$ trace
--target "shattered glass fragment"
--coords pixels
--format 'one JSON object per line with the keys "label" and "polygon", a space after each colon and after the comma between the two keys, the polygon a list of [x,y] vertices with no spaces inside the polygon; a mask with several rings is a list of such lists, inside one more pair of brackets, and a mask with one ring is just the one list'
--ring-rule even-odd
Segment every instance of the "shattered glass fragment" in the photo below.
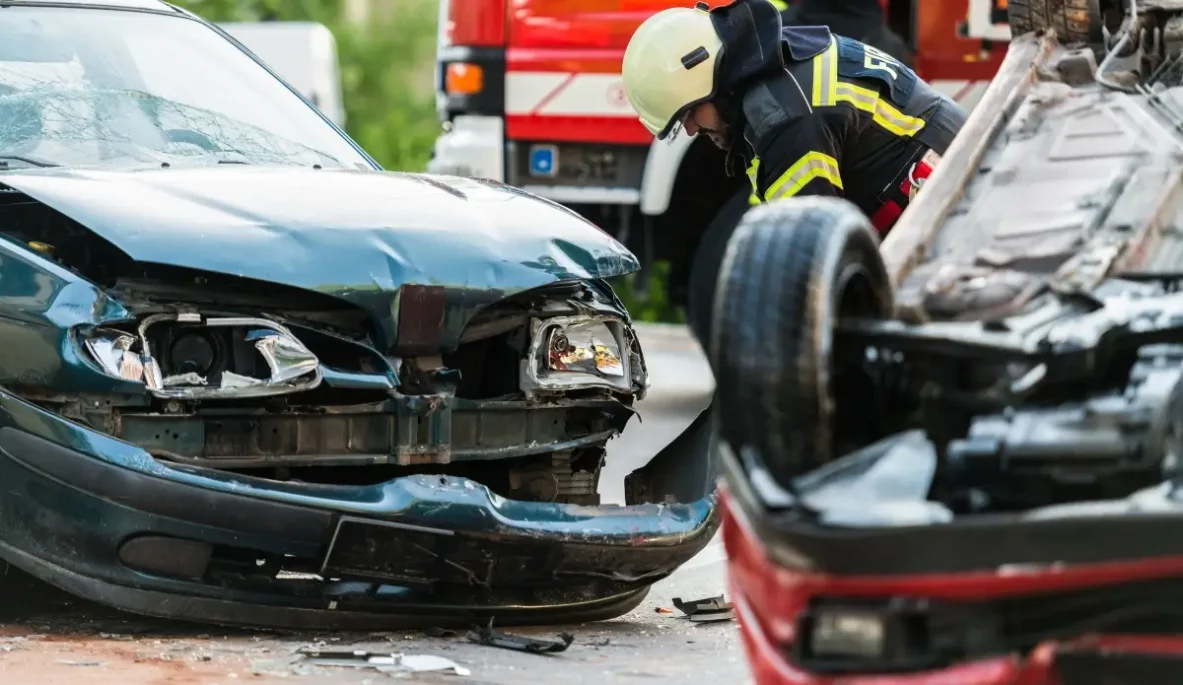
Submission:
{"label": "shattered glass fragment", "polygon": [[249,387],[264,384],[265,381],[227,371],[223,371],[220,387],[224,389],[241,388]]}
{"label": "shattered glass fragment", "polygon": [[285,382],[315,371],[319,364],[317,357],[295,338],[282,335],[275,331],[257,330],[247,335],[247,340],[252,341],[266,361],[271,371],[271,382]]}

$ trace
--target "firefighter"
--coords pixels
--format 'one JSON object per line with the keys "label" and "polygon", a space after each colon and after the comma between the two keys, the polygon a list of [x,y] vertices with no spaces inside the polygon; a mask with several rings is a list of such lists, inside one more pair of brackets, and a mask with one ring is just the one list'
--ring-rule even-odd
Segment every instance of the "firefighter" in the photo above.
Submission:
{"label": "firefighter", "polygon": [[[642,124],[660,140],[684,130],[689,135],[704,134],[726,152],[726,171],[731,177],[747,171],[752,187],[752,204],[800,195],[844,196],[865,212],[881,235],[887,233],[965,122],[965,112],[958,104],[938,93],[897,59],[867,44],[834,34],[825,26],[783,26],[779,12],[768,0],[737,0],[711,11],[704,2],[693,8],[670,8],[648,18],[633,35],[625,52],[622,71],[625,91]],[[722,252],[735,223],[715,221],[698,243],[690,273],[688,312],[691,327],[700,340],[709,340],[709,312]]]}

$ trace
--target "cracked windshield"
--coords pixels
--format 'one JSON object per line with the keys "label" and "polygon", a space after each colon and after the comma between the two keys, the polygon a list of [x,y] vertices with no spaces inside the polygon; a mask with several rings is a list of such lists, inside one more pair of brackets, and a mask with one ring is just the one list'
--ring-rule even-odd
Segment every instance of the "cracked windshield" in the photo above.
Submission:
{"label": "cracked windshield", "polygon": [[180,16],[97,9],[5,8],[0,14],[0,160],[5,168],[37,166],[110,167],[150,163],[189,164],[247,163],[371,169],[365,158],[310,107],[253,60],[207,26]]}

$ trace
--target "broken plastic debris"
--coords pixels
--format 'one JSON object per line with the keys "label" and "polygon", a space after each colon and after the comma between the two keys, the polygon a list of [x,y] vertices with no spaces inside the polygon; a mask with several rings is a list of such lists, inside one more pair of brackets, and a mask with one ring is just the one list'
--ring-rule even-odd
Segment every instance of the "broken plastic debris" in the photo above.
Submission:
{"label": "broken plastic debris", "polygon": [[164,387],[185,386],[206,386],[207,380],[195,372],[187,372],[187,373],[165,377],[163,380]]}
{"label": "broken plastic debris", "polygon": [[574,636],[568,633],[561,633],[558,640],[542,640],[522,636],[507,634],[493,629],[493,623],[492,618],[486,627],[475,627],[468,632],[467,639],[472,642],[494,647],[537,654],[564,652],[574,640]]}
{"label": "broken plastic debris", "polygon": [[306,662],[316,666],[358,668],[370,668],[389,673],[419,673],[430,672],[449,673],[461,676],[471,675],[471,671],[447,658],[431,655],[413,655],[390,653],[378,653],[361,650],[323,650],[305,647],[297,652],[304,657]]}
{"label": "broken plastic debris", "polygon": [[676,608],[683,612],[691,622],[711,622],[728,621],[734,618],[733,606],[730,602],[726,602],[723,594],[715,597],[688,601],[684,602],[679,598],[674,598],[673,602]]}

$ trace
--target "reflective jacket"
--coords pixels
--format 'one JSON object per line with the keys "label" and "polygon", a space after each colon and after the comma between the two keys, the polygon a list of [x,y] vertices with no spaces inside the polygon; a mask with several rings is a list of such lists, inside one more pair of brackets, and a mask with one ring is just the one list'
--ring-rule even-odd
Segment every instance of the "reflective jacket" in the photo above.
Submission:
{"label": "reflective jacket", "polygon": [[893,201],[903,207],[908,203],[899,190],[911,169],[929,149],[943,155],[965,121],[963,108],[933,89],[905,65],[876,48],[848,38],[832,35],[827,27],[789,27],[782,31],[786,68],[747,87],[743,94],[744,138],[752,154],[749,170],[756,202],[805,194],[842,196],[852,201],[870,217],[886,202]]}
{"label": "reflective jacket", "polygon": [[730,127],[728,173],[736,173],[748,168],[756,202],[804,194],[838,195],[849,199],[871,217],[888,201],[905,208],[909,199],[903,191],[910,170],[930,150],[943,154],[964,123],[965,113],[958,104],[940,94],[894,57],[857,40],[832,34],[828,26],[782,26],[782,16],[768,0],[738,0],[711,10],[712,22],[723,43],[713,100]]}

